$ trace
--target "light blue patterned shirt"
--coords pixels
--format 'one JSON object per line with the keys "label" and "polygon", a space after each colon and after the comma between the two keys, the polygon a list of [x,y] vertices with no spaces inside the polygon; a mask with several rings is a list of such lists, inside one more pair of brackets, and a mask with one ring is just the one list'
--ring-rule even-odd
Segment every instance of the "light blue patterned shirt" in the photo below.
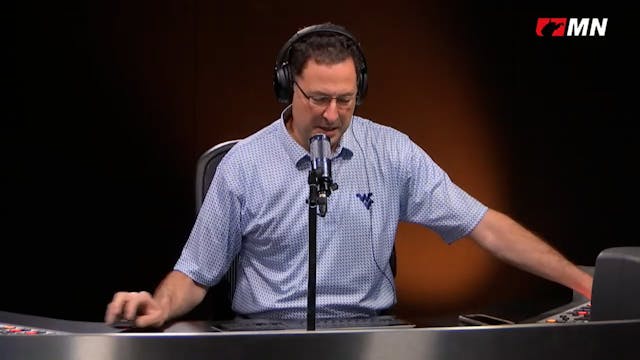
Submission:
{"label": "light blue patterned shirt", "polygon": [[[354,115],[332,158],[332,179],[340,187],[329,196],[326,216],[317,218],[317,254],[316,317],[345,317],[374,315],[396,303],[394,279],[389,263],[398,224],[403,221],[421,224],[436,232],[448,243],[467,235],[485,214],[487,207],[456,186],[442,169],[418,146],[401,132]],[[288,107],[279,119],[256,133],[238,142],[220,162],[189,238],[174,268],[207,287],[217,284],[236,255],[240,253],[236,287],[232,306],[235,312],[252,317],[291,319],[306,319],[309,228],[307,199],[309,195],[308,175],[310,167],[309,154],[286,131],[284,120]]]}

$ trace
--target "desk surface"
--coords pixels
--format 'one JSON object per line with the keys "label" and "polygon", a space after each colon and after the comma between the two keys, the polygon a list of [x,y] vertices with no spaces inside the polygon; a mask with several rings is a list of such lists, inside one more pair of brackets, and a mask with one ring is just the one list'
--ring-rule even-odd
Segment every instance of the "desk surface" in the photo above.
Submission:
{"label": "desk surface", "polygon": [[100,323],[59,320],[19,314],[0,312],[0,322],[38,326],[60,331],[56,334],[37,336],[0,336],[0,353],[7,358],[36,359],[83,359],[112,360],[144,359],[155,360],[183,358],[196,359],[226,358],[318,359],[494,359],[540,359],[549,357],[563,359],[634,359],[638,357],[637,343],[640,332],[640,319],[569,324],[523,324],[491,326],[408,328],[346,330],[297,330],[248,332],[203,332],[210,324],[204,321],[177,322],[161,332],[125,333]]}

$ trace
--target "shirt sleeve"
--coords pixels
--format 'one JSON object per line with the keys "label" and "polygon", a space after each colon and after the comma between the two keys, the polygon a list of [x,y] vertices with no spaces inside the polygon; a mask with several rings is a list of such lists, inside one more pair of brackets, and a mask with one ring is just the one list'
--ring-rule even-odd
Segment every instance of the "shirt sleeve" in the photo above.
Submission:
{"label": "shirt sleeve", "polygon": [[237,166],[233,167],[229,152],[218,166],[188,239],[176,264],[173,269],[182,272],[198,283],[208,287],[215,285],[226,272],[240,248],[241,240],[240,222],[241,216],[241,184]]}
{"label": "shirt sleeve", "polygon": [[409,222],[421,224],[436,232],[445,242],[450,243],[469,234],[482,218],[489,208],[470,195],[454,183],[443,169],[435,163],[425,151],[407,137],[402,147],[407,149],[400,153],[401,171],[403,189],[401,199],[401,220]]}

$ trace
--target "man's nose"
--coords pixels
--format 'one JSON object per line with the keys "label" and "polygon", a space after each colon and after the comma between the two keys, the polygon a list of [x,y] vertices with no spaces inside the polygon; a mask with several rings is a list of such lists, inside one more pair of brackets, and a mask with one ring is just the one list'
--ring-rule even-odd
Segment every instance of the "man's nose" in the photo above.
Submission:
{"label": "man's nose", "polygon": [[333,122],[337,120],[339,116],[337,104],[337,100],[335,98],[331,100],[331,101],[323,113],[323,117],[327,120],[331,122]]}

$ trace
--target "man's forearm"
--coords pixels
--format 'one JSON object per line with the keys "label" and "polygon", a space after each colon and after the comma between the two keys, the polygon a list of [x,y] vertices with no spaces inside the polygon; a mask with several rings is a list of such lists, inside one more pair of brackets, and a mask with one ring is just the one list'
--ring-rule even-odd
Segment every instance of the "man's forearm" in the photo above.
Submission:
{"label": "man's forearm", "polygon": [[591,299],[592,277],[578,267],[573,264],[555,249],[534,234],[523,227],[507,216],[490,209],[487,214],[471,235],[481,246],[499,258],[512,265],[539,276],[566,286],[580,293],[589,299]]}
{"label": "man's forearm", "polygon": [[189,312],[202,301],[206,293],[206,289],[195,283],[186,275],[177,271],[171,271],[158,286],[153,296],[155,300],[159,303],[166,315],[166,320],[174,319]]}

